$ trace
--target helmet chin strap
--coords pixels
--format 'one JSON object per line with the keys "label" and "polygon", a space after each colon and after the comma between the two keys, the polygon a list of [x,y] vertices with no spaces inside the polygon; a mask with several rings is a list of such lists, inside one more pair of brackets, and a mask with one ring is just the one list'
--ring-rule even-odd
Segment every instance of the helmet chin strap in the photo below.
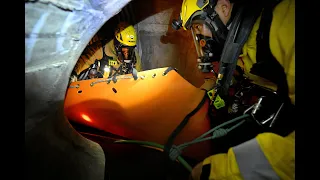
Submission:
{"label": "helmet chin strap", "polygon": [[223,24],[223,23],[219,17],[219,16],[214,10],[213,13],[210,15],[209,16],[207,12],[203,13],[203,16],[205,16],[204,22],[205,21],[206,25],[207,24],[210,29],[212,33],[213,38],[215,39],[217,43],[222,45],[223,46],[225,42],[228,32],[227,26]]}
{"label": "helmet chin strap", "polygon": [[198,63],[198,68],[203,72],[212,72],[213,68],[213,66],[211,63],[216,61],[220,61],[220,57],[228,34],[228,30],[227,28],[220,19],[218,15],[215,11],[212,11],[211,15],[209,17],[208,12],[204,12],[200,17],[208,27],[212,33],[212,37],[203,37],[206,42],[206,46],[202,47],[203,53],[203,57],[201,58],[201,62]]}
{"label": "helmet chin strap", "polygon": [[212,67],[211,62],[220,61],[223,49],[233,20],[236,13],[236,8],[233,8],[230,19],[226,25],[224,24],[217,13],[214,9],[214,5],[212,5],[201,14],[199,19],[201,19],[207,25],[210,30],[212,34],[212,38],[207,37],[203,37],[206,42],[206,45],[202,48],[203,52],[203,57],[201,58],[201,62],[198,63],[198,68],[203,72],[212,72]]}

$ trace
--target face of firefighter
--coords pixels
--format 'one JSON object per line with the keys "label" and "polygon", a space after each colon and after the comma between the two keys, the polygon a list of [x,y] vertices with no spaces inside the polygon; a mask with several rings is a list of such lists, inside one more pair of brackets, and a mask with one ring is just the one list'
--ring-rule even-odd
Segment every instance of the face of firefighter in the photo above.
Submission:
{"label": "face of firefighter", "polygon": [[[220,56],[222,52],[223,46],[222,46],[218,44],[220,43],[215,40],[214,34],[209,27],[204,21],[194,20],[192,25],[191,26],[191,31],[192,31],[197,53],[200,59],[198,60],[199,62],[216,61],[220,60]],[[215,10],[223,24],[226,25],[230,18],[233,5],[234,4],[231,4],[229,0],[218,0],[216,7],[215,5]]]}
{"label": "face of firefighter", "polygon": [[217,61],[220,59],[220,55],[222,51],[223,46],[219,46],[214,37],[213,38],[213,34],[210,29],[206,24],[200,23],[196,23],[192,24],[191,29],[193,35],[194,41],[196,48],[197,53],[199,58],[198,62],[200,62],[204,63]]}
{"label": "face of firefighter", "polygon": [[[227,23],[230,19],[233,6],[233,4],[231,4],[229,0],[218,0],[216,7],[215,5],[215,10],[223,24],[226,25]],[[212,33],[208,27],[204,24],[200,23],[195,23],[191,25],[195,33],[196,34],[200,34],[204,36],[211,37],[212,39]]]}
{"label": "face of firefighter", "polygon": [[127,60],[129,56],[129,48],[123,47],[121,50],[125,60]]}
{"label": "face of firefighter", "polygon": [[194,23],[193,25],[192,23],[191,30],[193,35],[194,41],[196,48],[197,53],[199,57],[204,57],[206,52],[212,51],[209,49],[208,42],[209,44],[208,40],[212,39],[212,33],[207,25],[200,23]]}
{"label": "face of firefighter", "polygon": [[92,79],[97,77],[97,73],[98,73],[96,69],[92,69],[89,71],[89,75],[88,75],[90,79]]}
{"label": "face of firefighter", "polygon": [[196,35],[202,35],[208,37],[212,37],[212,33],[209,28],[210,27],[208,27],[204,24],[198,23],[192,24],[192,27],[191,27]]}

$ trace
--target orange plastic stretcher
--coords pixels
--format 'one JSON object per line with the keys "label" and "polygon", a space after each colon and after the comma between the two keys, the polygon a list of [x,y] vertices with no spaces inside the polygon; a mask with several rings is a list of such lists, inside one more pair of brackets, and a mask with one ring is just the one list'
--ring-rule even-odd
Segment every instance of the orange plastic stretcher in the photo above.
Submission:
{"label": "orange plastic stretcher", "polygon": [[[117,77],[117,82],[109,82],[108,79],[96,79],[80,81],[71,83],[67,91],[65,102],[65,113],[69,120],[125,137],[130,139],[155,142],[164,145],[172,132],[189,113],[196,108],[206,92],[195,87],[183,78],[174,70],[170,71],[165,75],[163,74],[168,68],[159,68],[146,71],[138,72],[138,79],[134,80],[131,75],[122,75]],[[178,145],[182,143],[190,141],[204,133],[210,129],[210,122],[207,114],[209,102],[207,100],[197,113],[191,117],[188,123],[176,138],[174,144]],[[192,145],[185,149],[183,154],[194,159],[201,160],[209,156],[211,146],[209,141]]]}

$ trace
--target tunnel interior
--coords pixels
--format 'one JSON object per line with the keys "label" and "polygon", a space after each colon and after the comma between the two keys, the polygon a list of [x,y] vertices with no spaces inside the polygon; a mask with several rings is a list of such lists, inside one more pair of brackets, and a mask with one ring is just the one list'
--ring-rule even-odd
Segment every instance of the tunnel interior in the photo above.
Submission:
{"label": "tunnel interior", "polygon": [[[79,180],[126,179],[189,179],[191,168],[201,161],[184,157],[191,166],[188,171],[183,167],[183,163],[174,161],[168,162],[168,158],[163,152],[153,148],[128,144],[118,144],[113,141],[126,138],[87,126],[78,124],[67,118],[64,109],[67,99],[67,91],[71,88],[68,80],[76,62],[83,57],[93,60],[99,60],[102,55],[96,47],[99,42],[113,39],[115,26],[123,20],[133,24],[138,36],[137,50],[142,60],[142,70],[155,70],[162,67],[172,67],[178,70],[178,77],[188,81],[189,87],[202,91],[204,100],[208,94],[199,87],[204,83],[205,75],[199,72],[196,66],[197,55],[191,37],[191,33],[182,29],[176,31],[171,28],[171,21],[179,16],[182,0],[167,1],[163,0],[85,0],[81,1],[67,0],[44,0],[34,1],[25,1],[25,68],[25,172],[26,179],[75,179]],[[250,121],[244,129],[233,131],[229,137],[219,139],[222,145],[235,137],[239,137],[238,144],[263,131],[256,128],[259,124]],[[120,90],[113,87],[108,89],[114,94],[121,94]],[[199,101],[192,99],[196,96],[188,94],[187,100],[194,103]],[[75,94],[86,94],[85,89],[76,89]],[[207,121],[206,128],[210,128],[217,122]],[[187,88],[179,87],[174,89],[179,95],[182,88],[185,92]],[[203,108],[205,116],[204,120],[208,119],[207,109]],[[191,125],[194,130],[195,125],[203,123],[203,120]],[[211,150],[211,148],[198,148],[199,151]],[[86,120],[91,121],[87,116],[81,116]],[[221,145],[214,143],[214,149]],[[162,77],[167,76],[162,70]],[[230,148],[236,144],[228,144]],[[135,96],[137,102],[140,97]],[[252,133],[248,130],[258,131]],[[89,56],[91,52],[95,56]],[[173,115],[179,113],[173,111]],[[216,154],[211,152],[210,156]]]}
{"label": "tunnel interior", "polygon": [[103,41],[102,43],[108,42],[114,38],[114,31],[119,22],[127,22],[135,27],[137,35],[137,43],[136,48],[141,58],[142,66],[142,70],[147,70],[164,67],[171,67],[176,68],[181,76],[196,87],[200,87],[204,82],[204,78],[205,74],[201,73],[197,68],[196,60],[197,56],[194,45],[192,41],[191,32],[181,29],[177,31],[171,27],[172,20],[178,18],[180,11],[182,0],[167,1],[163,0],[154,0],[148,1],[138,0],[134,0],[129,3],[117,14],[110,19],[104,24],[90,41],[84,50],[79,60],[96,59],[98,60],[102,58],[102,51],[99,44],[97,48],[97,42]]}
{"label": "tunnel interior", "polygon": [[[203,82],[202,74],[196,69],[196,54],[190,32],[182,30],[176,31],[171,28],[171,21],[179,16],[182,0],[171,1],[159,0],[146,1],[142,0],[122,1],[108,1],[97,2],[92,1],[75,2],[71,1],[51,2],[37,1],[26,1],[25,5],[26,23],[26,69],[25,73],[26,83],[25,102],[26,106],[25,127],[26,170],[27,179],[128,179],[128,177],[135,179],[187,179],[190,173],[179,163],[174,161],[168,169],[163,152],[148,148],[132,145],[112,145],[113,140],[121,137],[77,124],[67,120],[63,111],[63,104],[70,74],[78,58],[82,56],[87,56],[86,52],[96,43],[95,34],[106,41],[114,38],[114,28],[119,21],[127,21],[133,24],[138,34],[138,41],[137,48],[142,60],[142,68],[146,70],[164,67],[174,67],[183,78],[196,87],[200,86]],[[193,166],[197,161],[184,157]]]}
{"label": "tunnel interior", "polygon": [[[133,0],[126,5],[120,12],[111,18],[100,28],[87,45],[81,55],[78,61],[89,61],[100,60],[103,56],[102,48],[104,43],[108,42],[114,38],[114,31],[118,23],[123,22],[127,22],[133,25],[137,33],[137,45],[136,47],[141,58],[142,66],[142,70],[148,70],[165,67],[171,67],[176,68],[178,72],[183,78],[196,87],[200,87],[204,81],[203,74],[198,71],[196,63],[196,54],[190,31],[181,30],[177,31],[171,27],[171,21],[179,16],[182,0],[169,1],[163,0],[154,0],[150,1],[138,0]],[[113,143],[115,139],[126,139],[124,138],[95,128],[74,122],[70,118],[69,122],[76,131],[86,138],[99,144],[102,148],[104,152],[106,161],[105,179],[127,179],[130,173],[130,178],[145,179],[165,179],[169,178],[176,179],[187,179],[190,173],[180,164],[176,162],[172,164],[169,173],[165,163],[166,158],[162,152],[152,149],[134,145],[121,145]],[[193,167],[199,161],[185,157]]]}

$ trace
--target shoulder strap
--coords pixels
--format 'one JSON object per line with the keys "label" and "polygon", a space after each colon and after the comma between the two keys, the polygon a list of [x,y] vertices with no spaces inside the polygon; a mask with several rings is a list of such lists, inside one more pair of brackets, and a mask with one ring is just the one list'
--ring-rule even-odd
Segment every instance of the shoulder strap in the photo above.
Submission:
{"label": "shoulder strap", "polygon": [[229,87],[230,86],[234,70],[235,70],[239,56],[241,52],[242,48],[247,40],[249,35],[250,34],[254,24],[262,11],[262,7],[260,3],[254,3],[253,2],[239,8],[238,12],[236,15],[229,32],[227,38],[221,57],[220,63],[219,74],[221,74],[222,79],[218,84],[219,91],[215,94],[223,96],[227,95]]}

